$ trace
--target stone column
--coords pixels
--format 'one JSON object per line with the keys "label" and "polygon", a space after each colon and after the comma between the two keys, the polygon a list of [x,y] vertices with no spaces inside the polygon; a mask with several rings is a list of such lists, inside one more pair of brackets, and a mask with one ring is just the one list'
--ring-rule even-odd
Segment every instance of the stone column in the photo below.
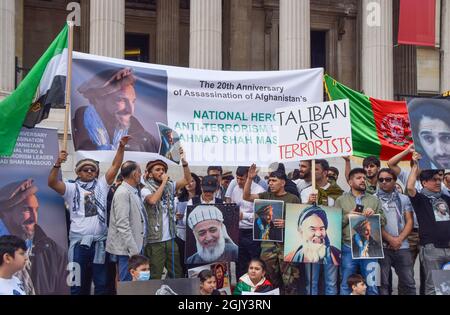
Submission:
{"label": "stone column", "polygon": [[279,42],[279,58],[280,62],[279,66],[280,70],[303,69],[310,68],[311,59],[310,36],[311,29],[310,26],[310,0],[280,0],[280,19]]}
{"label": "stone column", "polygon": [[394,96],[393,71],[393,9],[391,1],[379,0],[363,0],[362,5],[362,81],[361,83],[363,91],[366,95],[380,99],[393,100]]}
{"label": "stone column", "polygon": [[10,93],[14,89],[15,79],[15,51],[16,47],[15,42],[15,0],[2,0],[0,3],[0,99],[2,99]]}
{"label": "stone column", "polygon": [[251,66],[252,21],[252,8],[253,0],[230,0],[230,70],[250,70]]}
{"label": "stone column", "polygon": [[198,68],[216,70],[222,70],[222,0],[191,0],[190,5],[190,31],[189,66],[192,68]]}
{"label": "stone column", "polygon": [[157,24],[156,47],[156,61],[158,64],[171,65],[179,65],[179,35],[180,13],[180,5],[179,0],[157,0]]}
{"label": "stone column", "polygon": [[442,20],[441,25],[441,49],[442,53],[441,58],[441,83],[440,88],[441,92],[445,92],[450,90],[450,0],[442,0],[441,16]]}
{"label": "stone column", "polygon": [[125,24],[125,0],[90,0],[90,34],[89,49],[90,53],[109,57],[120,58],[124,57]]}

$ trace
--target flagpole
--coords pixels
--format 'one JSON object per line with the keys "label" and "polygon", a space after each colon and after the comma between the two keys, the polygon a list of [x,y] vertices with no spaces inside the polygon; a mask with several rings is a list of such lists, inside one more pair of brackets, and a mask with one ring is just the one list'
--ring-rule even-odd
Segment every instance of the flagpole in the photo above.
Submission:
{"label": "flagpole", "polygon": [[316,186],[316,174],[315,167],[316,163],[315,159],[312,159],[311,162],[311,171],[312,189],[312,193],[317,193]]}
{"label": "flagpole", "polygon": [[68,125],[69,123],[70,104],[71,90],[72,66],[73,39],[73,29],[74,23],[71,21],[67,21],[69,27],[68,34],[68,52],[67,71],[65,91],[65,112],[64,127],[63,146],[63,150],[67,152]]}

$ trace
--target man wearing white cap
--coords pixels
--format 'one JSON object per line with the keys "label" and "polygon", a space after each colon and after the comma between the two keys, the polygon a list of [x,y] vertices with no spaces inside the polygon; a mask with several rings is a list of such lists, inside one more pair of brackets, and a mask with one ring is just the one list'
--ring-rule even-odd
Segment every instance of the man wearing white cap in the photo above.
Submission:
{"label": "man wearing white cap", "polygon": [[225,225],[222,212],[216,207],[212,205],[199,205],[190,213],[187,219],[187,222],[189,226],[193,231],[196,240],[197,252],[186,260],[186,264],[200,264],[209,263],[217,261],[237,261],[238,257],[238,247],[229,236]]}

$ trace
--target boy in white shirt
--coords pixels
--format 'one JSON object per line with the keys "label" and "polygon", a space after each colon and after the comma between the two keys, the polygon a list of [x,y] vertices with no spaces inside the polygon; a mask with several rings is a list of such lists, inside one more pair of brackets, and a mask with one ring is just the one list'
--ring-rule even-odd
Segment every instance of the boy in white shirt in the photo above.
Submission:
{"label": "boy in white shirt", "polygon": [[24,268],[28,258],[26,252],[27,248],[24,240],[12,235],[0,236],[0,295],[26,295],[23,284],[14,274],[20,271]]}

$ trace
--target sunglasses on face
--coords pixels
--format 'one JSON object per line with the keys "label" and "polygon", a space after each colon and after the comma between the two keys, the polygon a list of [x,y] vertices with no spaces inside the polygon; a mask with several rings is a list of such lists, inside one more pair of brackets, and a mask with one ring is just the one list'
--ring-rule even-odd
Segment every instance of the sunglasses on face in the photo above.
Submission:
{"label": "sunglasses on face", "polygon": [[388,183],[392,182],[393,178],[389,178],[389,177],[387,178],[380,178],[377,180],[381,183],[385,182]]}
{"label": "sunglasses on face", "polygon": [[90,172],[95,173],[96,171],[96,169],[94,168],[85,168],[81,169],[82,172],[86,172],[86,173]]}

